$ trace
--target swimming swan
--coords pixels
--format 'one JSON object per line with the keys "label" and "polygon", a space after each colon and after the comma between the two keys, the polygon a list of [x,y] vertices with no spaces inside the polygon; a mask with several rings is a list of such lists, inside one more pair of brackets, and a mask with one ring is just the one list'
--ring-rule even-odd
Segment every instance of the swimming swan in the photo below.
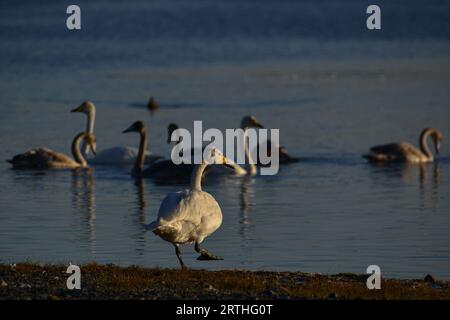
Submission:
{"label": "swimming swan", "polygon": [[14,156],[12,160],[6,160],[12,164],[14,168],[35,169],[71,169],[83,167],[87,167],[87,162],[80,150],[81,139],[85,141],[95,156],[96,150],[96,139],[94,135],[83,132],[78,134],[77,134],[72,143],[72,153],[75,160],[64,154],[45,148],[32,149],[24,153]]}
{"label": "swimming swan", "polygon": [[[229,170],[228,168],[224,171],[219,168],[221,167],[216,165],[208,167],[207,174],[210,175],[234,174],[239,176],[243,176],[248,174],[247,170],[241,166],[230,159],[228,159],[229,166],[231,166],[233,170]],[[170,144],[174,141],[176,145],[181,142],[181,138],[177,134],[176,130],[180,127],[174,123],[170,123],[168,127],[168,138],[167,143]],[[190,150],[192,159],[193,159],[194,153],[197,149],[191,148]],[[205,150],[202,148],[202,152]],[[174,134],[173,139],[171,138]],[[179,154],[182,156],[182,153]]]}
{"label": "swimming swan", "polygon": [[[285,147],[281,145],[278,145],[279,157],[279,164],[286,164],[300,161],[299,158],[290,155],[287,151]],[[248,115],[243,117],[241,121],[241,129],[250,128],[264,128],[264,126],[259,123],[255,116],[252,115]],[[267,144],[267,148],[266,148],[268,156],[272,155],[271,154],[272,141],[269,138],[265,143]],[[257,165],[261,165],[259,158],[259,144],[256,151],[258,156]]]}
{"label": "swimming swan", "polygon": [[217,148],[211,148],[209,157],[203,160],[202,164],[196,165],[192,173],[191,178],[190,189],[183,191],[169,193],[163,200],[160,206],[157,219],[146,226],[146,227],[164,240],[172,243],[175,247],[175,251],[181,267],[185,267],[181,255],[179,244],[195,243],[195,249],[200,255],[197,260],[221,260],[222,258],[211,253],[205,249],[199,247],[203,240],[214,232],[221,226],[222,220],[222,213],[219,205],[212,195],[202,190],[201,185],[201,178],[206,167],[211,164],[218,164],[229,165],[228,160]]}
{"label": "swimming swan", "polygon": [[369,154],[362,156],[372,162],[395,162],[418,163],[423,163],[432,162],[434,159],[433,155],[428,145],[428,137],[432,137],[435,148],[436,155],[439,155],[440,146],[443,136],[439,130],[434,128],[427,128],[422,131],[419,141],[420,150],[408,143],[394,143],[372,147],[369,152]]}
{"label": "swimming swan", "polygon": [[[107,148],[98,153],[96,157],[89,161],[93,164],[112,165],[130,165],[134,163],[138,154],[138,149],[130,147],[117,146],[115,147]],[[86,133],[93,133],[96,114],[96,108],[94,104],[90,101],[86,101],[76,108],[70,111],[75,112],[83,113],[87,115],[87,122]],[[162,157],[156,155],[152,155],[150,152],[146,152],[146,163],[151,163]],[[84,156],[87,157],[89,150],[86,144],[84,142],[81,149]]]}
{"label": "swimming swan", "polygon": [[153,163],[144,169],[146,149],[147,147],[147,130],[145,124],[141,121],[137,121],[121,133],[136,132],[140,134],[140,138],[139,151],[132,172],[133,177],[147,178],[151,178],[159,180],[170,180],[167,182],[189,182],[190,177],[194,166],[193,164],[184,164],[176,165],[170,160],[160,160]]}

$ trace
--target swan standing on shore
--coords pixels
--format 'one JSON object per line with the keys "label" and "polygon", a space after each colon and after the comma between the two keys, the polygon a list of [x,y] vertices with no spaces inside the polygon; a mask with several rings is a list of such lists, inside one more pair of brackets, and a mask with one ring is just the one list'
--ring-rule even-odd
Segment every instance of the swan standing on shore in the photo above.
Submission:
{"label": "swan standing on shore", "polygon": [[431,137],[434,144],[436,155],[439,155],[441,141],[443,137],[441,132],[437,129],[433,128],[427,128],[422,131],[419,141],[420,150],[408,143],[394,143],[372,147],[369,152],[369,154],[362,156],[372,162],[395,162],[418,163],[425,163],[434,161],[434,157],[428,145],[428,138]]}
{"label": "swan standing on shore", "polygon": [[201,183],[202,176],[205,169],[208,165],[217,164],[229,165],[228,160],[218,149],[213,148],[209,151],[210,156],[206,159],[200,165],[196,165],[192,172],[191,179],[190,190],[169,193],[162,202],[159,208],[157,220],[147,225],[146,227],[164,240],[172,243],[175,247],[175,251],[181,267],[185,267],[181,255],[179,244],[195,243],[195,249],[200,255],[197,260],[221,260],[222,258],[211,253],[207,250],[199,246],[203,240],[217,230],[220,226],[222,222],[222,213],[219,205],[212,195],[202,190]]}
{"label": "swan standing on shore", "polygon": [[76,135],[72,143],[72,153],[75,160],[64,154],[45,148],[32,149],[24,153],[14,156],[13,159],[7,161],[12,164],[14,168],[35,169],[71,169],[83,167],[87,167],[87,161],[80,149],[80,144],[82,140],[87,142],[86,143],[95,156],[96,150],[96,139],[94,135],[83,132]]}
{"label": "swan standing on shore", "polygon": [[[105,149],[98,153],[96,157],[89,161],[93,164],[110,165],[130,165],[134,163],[138,154],[138,149],[130,147],[117,146]],[[76,108],[70,111],[73,112],[78,112],[83,113],[87,115],[87,120],[86,133],[93,133],[96,114],[96,108],[94,104],[90,101],[86,101]],[[156,155],[152,155],[150,152],[146,152],[146,163],[151,163],[161,158],[161,157]],[[81,149],[84,156],[87,157],[89,150],[85,143],[83,144]]]}

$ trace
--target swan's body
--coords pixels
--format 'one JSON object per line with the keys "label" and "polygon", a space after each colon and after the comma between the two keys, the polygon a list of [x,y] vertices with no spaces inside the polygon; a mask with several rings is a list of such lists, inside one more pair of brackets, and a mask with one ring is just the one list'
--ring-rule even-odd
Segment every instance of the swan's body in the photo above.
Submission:
{"label": "swan's body", "polygon": [[[138,153],[138,149],[131,147],[118,146],[101,150],[92,160],[91,158],[89,163],[103,165],[132,165],[135,163]],[[83,103],[78,107],[72,110],[72,112],[80,112],[87,115],[86,133],[94,133],[94,128],[96,113],[96,107],[92,102],[88,101]],[[146,151],[146,158],[145,163],[150,164],[157,160],[163,158]],[[84,156],[87,157],[89,150],[87,145],[83,143],[81,150]]]}
{"label": "swan's body", "polygon": [[218,149],[212,149],[210,158],[203,161],[201,165],[196,165],[192,173],[191,180],[190,189],[188,190],[170,193],[165,197],[160,206],[157,219],[146,227],[163,239],[174,244],[177,256],[182,267],[184,267],[179,248],[179,244],[195,243],[195,250],[200,253],[199,260],[217,260],[221,258],[214,255],[199,246],[205,238],[213,233],[221,226],[222,220],[222,213],[219,205],[212,195],[202,190],[201,183],[203,173],[208,164],[223,164],[227,165],[228,161]]}
{"label": "swan's body", "polygon": [[87,167],[87,162],[80,150],[80,144],[82,140],[87,140],[87,144],[95,154],[95,148],[96,144],[94,135],[83,133],[79,133],[74,139],[72,145],[72,152],[74,159],[62,153],[51,150],[52,149],[44,148],[32,149],[24,153],[14,156],[12,160],[6,160],[12,164],[14,168],[35,169],[72,169],[82,167]]}
{"label": "swan's body", "polygon": [[[276,147],[277,147],[279,154],[279,164],[286,164],[298,162],[301,160],[297,157],[291,156],[287,151],[285,147],[281,145],[277,145]],[[269,138],[266,142],[267,146],[267,156],[271,157],[272,143],[272,142]],[[259,151],[260,145],[258,145],[257,153],[259,157]]]}
{"label": "swan's body", "polygon": [[372,147],[367,155],[363,156],[371,162],[393,162],[416,163],[425,163],[434,161],[434,157],[428,145],[428,137],[432,136],[435,147],[436,154],[439,154],[440,147],[440,143],[442,140],[442,134],[439,130],[432,128],[427,128],[422,131],[419,139],[420,149],[419,149],[408,143],[394,143]]}

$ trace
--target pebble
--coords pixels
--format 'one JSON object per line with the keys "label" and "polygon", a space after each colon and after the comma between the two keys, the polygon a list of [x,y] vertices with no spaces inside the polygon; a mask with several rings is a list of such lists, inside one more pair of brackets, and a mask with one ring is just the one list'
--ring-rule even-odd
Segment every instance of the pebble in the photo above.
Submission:
{"label": "pebble", "polygon": [[6,287],[9,285],[3,280],[2,279],[1,286],[2,287]]}

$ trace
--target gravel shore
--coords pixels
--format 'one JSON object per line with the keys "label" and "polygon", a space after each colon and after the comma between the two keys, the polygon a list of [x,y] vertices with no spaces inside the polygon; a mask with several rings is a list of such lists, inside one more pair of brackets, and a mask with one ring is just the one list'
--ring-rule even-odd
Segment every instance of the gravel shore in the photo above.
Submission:
{"label": "gravel shore", "polygon": [[366,286],[367,275],[343,274],[332,275],[312,274],[297,272],[273,272],[234,270],[212,271],[186,269],[182,270],[115,266],[91,264],[81,265],[81,290],[67,290],[66,281],[70,275],[66,273],[67,265],[41,265],[25,263],[10,265],[0,264],[0,300],[43,299],[47,300],[74,299],[130,299],[135,300],[146,299],[150,300],[165,299],[306,299],[450,299],[450,281],[438,281],[428,275],[424,279],[414,280],[382,279],[380,290],[368,290]]}

